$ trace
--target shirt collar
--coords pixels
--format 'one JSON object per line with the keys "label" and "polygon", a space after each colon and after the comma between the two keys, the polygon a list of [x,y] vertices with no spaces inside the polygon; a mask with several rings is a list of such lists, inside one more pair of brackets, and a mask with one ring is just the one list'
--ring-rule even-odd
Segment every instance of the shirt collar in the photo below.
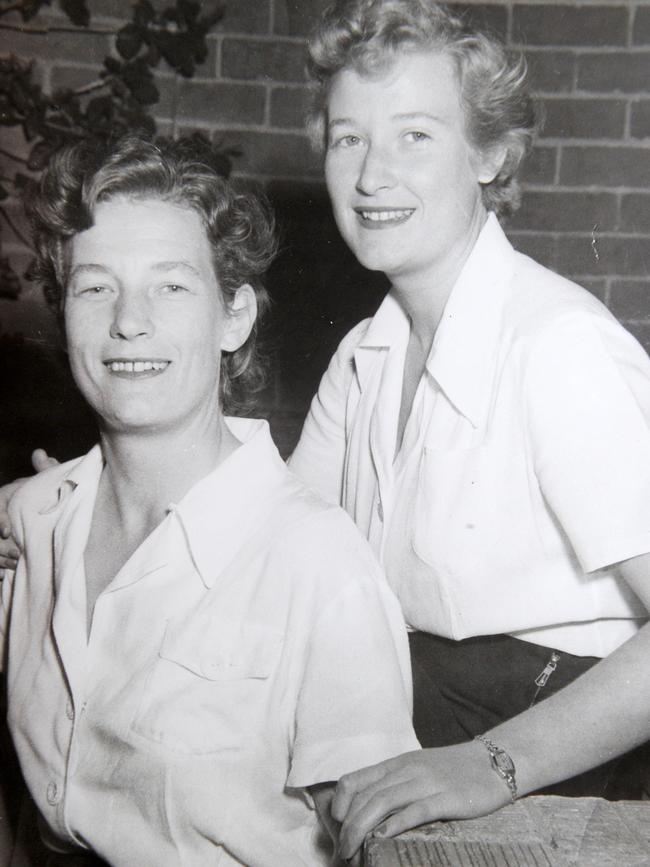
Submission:
{"label": "shirt collar", "polygon": [[44,515],[50,514],[67,504],[74,492],[79,488],[85,488],[89,486],[96,490],[103,467],[103,458],[100,445],[97,444],[84,456],[67,467],[54,493],[54,497],[39,510],[39,514]]}
{"label": "shirt collar", "polygon": [[266,421],[227,417],[226,422],[231,431],[242,444],[222,463],[192,487],[179,503],[170,505],[170,510],[180,522],[194,564],[205,586],[211,587],[220,573],[242,547],[250,533],[254,533],[258,522],[259,507],[266,505],[271,494],[287,476],[286,467],[274,444]]}
{"label": "shirt collar", "polygon": [[503,309],[515,267],[514,251],[502,230],[495,215],[490,214],[458,278],[445,307],[426,366],[429,372],[452,403],[477,428],[485,421],[489,409],[502,329]]}
{"label": "shirt collar", "polygon": [[[495,371],[505,298],[514,270],[514,251],[502,230],[495,215],[490,214],[449,296],[425,367],[453,405],[477,428],[481,425],[489,409],[492,379]],[[389,293],[380,306],[355,352],[355,366],[362,389],[376,360],[375,353],[364,351],[406,346],[409,334],[408,319],[396,299]]]}

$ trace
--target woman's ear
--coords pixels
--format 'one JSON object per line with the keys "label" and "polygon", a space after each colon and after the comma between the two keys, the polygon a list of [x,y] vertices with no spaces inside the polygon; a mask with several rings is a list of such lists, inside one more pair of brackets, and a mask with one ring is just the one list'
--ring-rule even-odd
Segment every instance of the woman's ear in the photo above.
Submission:
{"label": "woman's ear", "polygon": [[227,308],[227,315],[221,347],[222,351],[233,352],[240,348],[247,340],[254,325],[257,315],[257,302],[255,290],[250,284],[245,284],[237,289]]}
{"label": "woman's ear", "polygon": [[478,157],[477,174],[478,180],[480,184],[489,184],[497,177],[503,166],[508,155],[508,148],[504,144],[493,148]]}

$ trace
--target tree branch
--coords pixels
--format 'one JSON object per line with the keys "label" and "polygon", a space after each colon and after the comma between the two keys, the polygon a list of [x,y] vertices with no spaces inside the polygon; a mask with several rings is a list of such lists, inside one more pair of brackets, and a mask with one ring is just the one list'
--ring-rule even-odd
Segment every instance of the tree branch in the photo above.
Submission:
{"label": "tree branch", "polygon": [[16,162],[23,163],[21,164],[27,165],[27,160],[24,158],[14,154],[8,151],[1,147],[0,148],[0,155],[4,156]]}
{"label": "tree branch", "polygon": [[116,32],[114,28],[69,27],[64,25],[38,26],[30,25],[29,27],[18,24],[13,24],[0,22],[0,30],[5,30],[17,32],[30,35],[45,35],[56,32],[61,33],[91,34],[96,35],[115,35]]}
{"label": "tree branch", "polygon": [[88,84],[75,89],[71,92],[76,96],[81,96],[102,88],[107,86],[110,81],[114,80],[114,76],[106,76],[106,78],[96,80]]}

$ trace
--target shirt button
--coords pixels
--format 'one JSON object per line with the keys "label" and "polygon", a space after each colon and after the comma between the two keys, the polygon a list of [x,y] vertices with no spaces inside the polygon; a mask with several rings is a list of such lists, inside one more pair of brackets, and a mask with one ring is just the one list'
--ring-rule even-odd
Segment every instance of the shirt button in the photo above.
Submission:
{"label": "shirt button", "polygon": [[383,522],[384,520],[384,512],[382,504],[380,500],[378,500],[377,505],[377,513],[380,521]]}
{"label": "shirt button", "polygon": [[58,803],[59,799],[59,795],[57,783],[53,781],[48,784],[46,795],[48,803],[52,806],[54,806]]}
{"label": "shirt button", "polygon": [[66,704],[66,706],[65,710],[67,718],[72,721],[74,718],[74,710],[71,702],[69,700]]}

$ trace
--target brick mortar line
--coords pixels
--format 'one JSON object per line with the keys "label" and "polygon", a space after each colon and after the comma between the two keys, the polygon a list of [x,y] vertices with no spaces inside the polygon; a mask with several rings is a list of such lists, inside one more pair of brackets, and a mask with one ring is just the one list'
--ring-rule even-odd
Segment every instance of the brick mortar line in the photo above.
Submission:
{"label": "brick mortar line", "polygon": [[264,42],[287,43],[290,45],[307,45],[307,36],[291,36],[280,33],[212,33],[208,35],[211,41],[219,40],[224,43],[226,39],[231,39],[235,42]]}
{"label": "brick mortar line", "polygon": [[[650,53],[650,43],[611,45],[569,45],[558,43],[531,44],[520,42],[510,42],[507,47],[524,51],[525,53],[540,54],[547,53],[551,51],[575,55],[577,57],[588,54],[595,56],[602,55],[607,56],[617,54],[633,55]],[[574,8],[572,5],[566,8]]]}
{"label": "brick mortar line", "polygon": [[208,35],[209,41],[224,41],[230,39],[251,42],[258,42],[300,44],[307,46],[307,37],[268,33],[262,33],[258,34],[245,31],[229,32],[224,32],[212,33]]}
{"label": "brick mortar line", "polygon": [[[504,231],[511,234],[515,234],[519,236],[542,236],[546,239],[562,239],[568,236],[580,239],[590,239],[594,234],[592,230],[573,229],[564,231],[549,229],[521,228],[506,224]],[[619,231],[609,229],[607,230],[597,230],[596,233],[599,238],[611,240],[641,240],[650,238],[650,231],[645,231],[638,233],[634,233],[624,230]]]}
{"label": "brick mortar line", "polygon": [[561,147],[569,147],[592,148],[596,147],[614,150],[622,147],[626,150],[650,151],[650,138],[639,139],[607,138],[575,138],[553,137],[545,138],[541,137],[536,140],[538,145]]}
{"label": "brick mortar line", "polygon": [[521,184],[524,195],[529,192],[549,192],[555,194],[572,194],[583,193],[594,194],[605,193],[609,195],[624,195],[635,194],[650,197],[650,187],[645,188],[620,186],[616,187],[603,187],[592,185],[588,186],[580,185],[566,185],[568,184],[554,186],[522,182]]}
{"label": "brick mortar line", "polygon": [[582,91],[577,90],[573,91],[553,91],[541,90],[533,92],[533,98],[537,100],[542,99],[549,101],[572,101],[581,100],[587,102],[630,102],[637,101],[641,98],[649,98],[649,91],[636,91],[629,93],[623,93],[610,91],[606,92]]}

